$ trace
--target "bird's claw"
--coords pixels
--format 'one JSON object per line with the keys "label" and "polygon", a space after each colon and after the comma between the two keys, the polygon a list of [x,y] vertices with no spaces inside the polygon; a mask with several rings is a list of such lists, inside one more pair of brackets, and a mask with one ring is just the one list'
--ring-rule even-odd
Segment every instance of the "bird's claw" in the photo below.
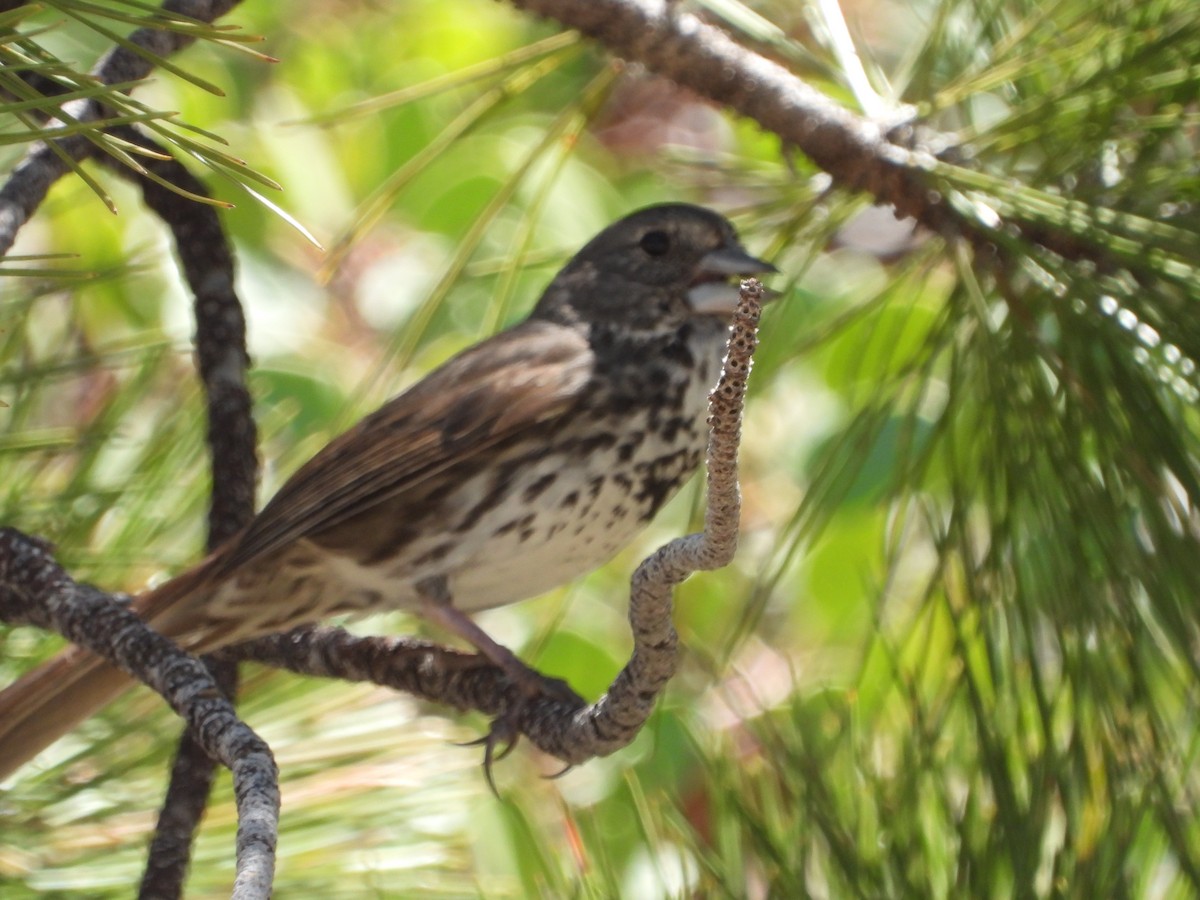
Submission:
{"label": "bird's claw", "polygon": [[[458,744],[464,747],[484,746],[483,768],[486,781],[492,793],[499,799],[500,796],[493,777],[493,764],[506,758],[519,743],[520,733],[514,722],[514,716],[510,713],[495,717],[486,734],[475,740]],[[497,752],[498,747],[502,748]]]}
{"label": "bird's claw", "polygon": [[556,772],[543,776],[547,780],[556,780],[564,776],[573,769],[575,768],[575,763],[565,763],[562,769]]}

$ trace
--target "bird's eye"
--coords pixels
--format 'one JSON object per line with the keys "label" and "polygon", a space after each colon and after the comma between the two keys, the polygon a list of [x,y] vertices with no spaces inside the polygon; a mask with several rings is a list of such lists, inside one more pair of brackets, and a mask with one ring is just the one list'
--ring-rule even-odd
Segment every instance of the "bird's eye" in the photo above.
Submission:
{"label": "bird's eye", "polygon": [[659,230],[650,231],[643,235],[639,243],[642,250],[652,256],[661,256],[667,253],[670,248],[670,238],[666,232]]}

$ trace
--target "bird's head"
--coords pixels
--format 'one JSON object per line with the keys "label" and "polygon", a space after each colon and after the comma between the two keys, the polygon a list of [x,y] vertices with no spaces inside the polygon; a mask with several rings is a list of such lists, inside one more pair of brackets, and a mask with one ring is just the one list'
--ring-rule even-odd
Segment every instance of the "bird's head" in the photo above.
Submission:
{"label": "bird's head", "polygon": [[737,277],[776,272],[774,265],[751,256],[740,243],[732,225],[722,215],[694,205],[666,204],[643,208],[610,225],[585,245],[556,276],[536,308],[533,316],[559,321],[618,324],[636,330],[659,330],[676,327],[694,317],[714,317],[727,322],[738,300]]}

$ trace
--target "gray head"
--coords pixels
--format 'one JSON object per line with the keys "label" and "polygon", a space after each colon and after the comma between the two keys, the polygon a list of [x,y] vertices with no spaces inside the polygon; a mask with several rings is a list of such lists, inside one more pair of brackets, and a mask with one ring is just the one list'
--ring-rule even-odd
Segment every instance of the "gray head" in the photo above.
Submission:
{"label": "gray head", "polygon": [[555,277],[534,310],[532,317],[568,323],[607,323],[637,330],[659,330],[674,328],[695,317],[716,317],[728,321],[739,295],[733,277],[777,271],[773,266],[746,253],[730,223],[721,215],[695,205],[667,204],[643,208],[610,225],[584,246]]}

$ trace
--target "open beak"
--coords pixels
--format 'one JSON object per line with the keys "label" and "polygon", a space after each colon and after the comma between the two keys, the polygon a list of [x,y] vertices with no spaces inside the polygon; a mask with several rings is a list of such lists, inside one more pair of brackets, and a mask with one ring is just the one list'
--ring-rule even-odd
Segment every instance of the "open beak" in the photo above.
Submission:
{"label": "open beak", "polygon": [[[752,256],[738,246],[725,246],[706,254],[701,260],[687,296],[692,308],[697,314],[727,316],[733,312],[739,299],[739,286],[730,279],[734,277],[774,273],[779,270],[770,263]],[[770,299],[777,295],[767,290],[763,299]]]}

